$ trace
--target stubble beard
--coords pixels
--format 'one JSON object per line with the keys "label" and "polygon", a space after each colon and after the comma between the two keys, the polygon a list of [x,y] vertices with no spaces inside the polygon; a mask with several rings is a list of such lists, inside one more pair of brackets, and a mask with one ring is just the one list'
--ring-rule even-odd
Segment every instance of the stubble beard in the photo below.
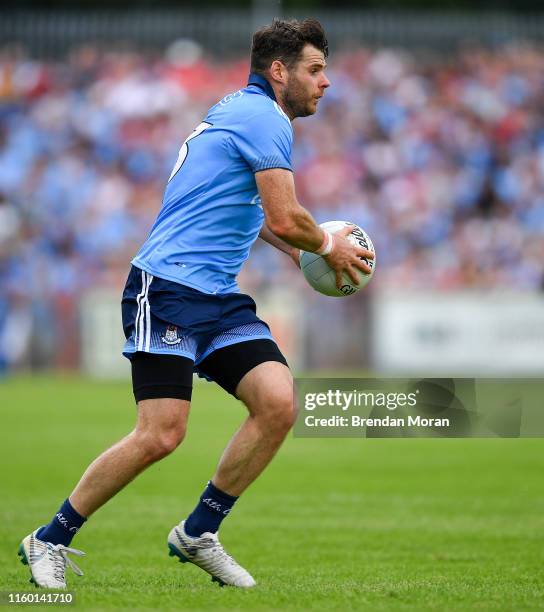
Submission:
{"label": "stubble beard", "polygon": [[289,79],[288,84],[284,92],[283,102],[289,116],[293,118],[309,116],[315,114],[315,109],[310,108],[310,103],[304,90],[297,79],[292,76]]}

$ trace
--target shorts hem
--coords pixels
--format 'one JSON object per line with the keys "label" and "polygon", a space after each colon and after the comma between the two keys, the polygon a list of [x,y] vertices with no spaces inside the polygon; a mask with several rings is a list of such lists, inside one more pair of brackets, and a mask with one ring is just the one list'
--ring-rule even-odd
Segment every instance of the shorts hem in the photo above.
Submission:
{"label": "shorts hem", "polygon": [[199,357],[198,361],[195,361],[195,366],[197,366],[204,360],[212,354],[217,350],[230,346],[241,343],[254,340],[270,340],[274,342],[273,336],[269,335],[256,335],[244,337],[240,337],[230,341],[226,341],[221,343],[213,348],[206,351],[203,355]]}
{"label": "shorts hem", "polygon": [[135,388],[133,391],[136,403],[143,400],[152,399],[161,399],[170,398],[191,401],[192,393],[192,388],[190,387],[179,385],[171,385],[151,384]]}
{"label": "shorts hem", "polygon": [[133,350],[123,350],[122,355],[131,361],[132,356],[137,353],[142,352],[150,354],[170,355],[188,358],[194,362],[195,358],[195,355],[187,352],[182,351],[176,352],[168,350],[155,349],[151,349],[148,351],[143,351],[135,349]]}

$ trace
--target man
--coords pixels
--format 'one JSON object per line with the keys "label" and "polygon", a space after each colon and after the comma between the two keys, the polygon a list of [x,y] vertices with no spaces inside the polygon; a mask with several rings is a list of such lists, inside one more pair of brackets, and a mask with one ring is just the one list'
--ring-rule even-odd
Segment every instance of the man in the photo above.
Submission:
{"label": "man", "polygon": [[254,34],[248,87],[225,97],[210,110],[206,118],[185,141],[167,185],[161,210],[146,242],[134,259],[122,299],[123,323],[127,341],[123,353],[131,360],[133,388],[139,410],[135,429],[91,464],[51,522],[26,537],[19,548],[22,561],[29,564],[33,582],[42,587],[65,588],[65,564],[82,573],[66,554],[84,554],[68,546],[87,518],[147,467],[172,452],[184,438],[190,403],[193,371],[217,383],[244,403],[250,414],[229,443],[193,512],[168,534],[169,554],[201,567],[218,583],[248,588],[256,585],[252,576],[224,551],[216,535],[220,525],[244,490],[258,477],[277,451],[294,422],[292,378],[286,362],[264,322],[257,317],[253,299],[239,293],[235,279],[257,235],[289,255],[298,264],[299,248],[323,255],[336,272],[338,285],[345,272],[357,283],[357,268],[369,274],[370,270],[361,258],[373,257],[369,251],[354,247],[346,238],[349,229],[333,236],[322,230],[296,199],[291,164],[292,120],[313,114],[329,83],[325,71],[328,48],[323,28],[316,20],[276,21]]}

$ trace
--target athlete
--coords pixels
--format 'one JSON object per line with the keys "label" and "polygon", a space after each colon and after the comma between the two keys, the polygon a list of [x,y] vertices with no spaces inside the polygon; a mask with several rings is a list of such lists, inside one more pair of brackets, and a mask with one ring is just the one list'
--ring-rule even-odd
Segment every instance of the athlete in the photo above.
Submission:
{"label": "athlete", "polygon": [[133,261],[122,299],[123,326],[127,340],[123,352],[131,361],[133,390],[138,409],[136,428],[93,462],[50,522],[23,539],[19,551],[22,562],[29,565],[33,582],[39,587],[66,588],[65,573],[67,563],[78,575],[82,573],[67,554],[84,555],[69,543],[87,519],[147,467],[171,453],[184,438],[191,399],[193,372],[214,381],[245,404],[249,415],[230,441],[194,510],[170,531],[167,541],[170,555],[199,566],[223,586],[254,587],[255,579],[225,551],[216,536],[220,525],[242,493],[268,465],[294,423],[293,382],[287,363],[272,337],[268,326],[257,317],[254,300],[240,293],[235,279],[258,235],[298,262],[299,248],[325,256],[336,273],[339,287],[344,272],[357,284],[357,269],[371,273],[363,258],[372,258],[372,252],[353,246],[346,237],[349,228],[333,235],[323,231],[296,199],[291,161],[293,119],[312,115],[330,83],[325,74],[328,46],[322,26],[314,19],[299,21],[276,21],[254,33],[251,56],[251,73],[246,87],[223,98],[184,142],[166,188],[162,208],[147,239]]}

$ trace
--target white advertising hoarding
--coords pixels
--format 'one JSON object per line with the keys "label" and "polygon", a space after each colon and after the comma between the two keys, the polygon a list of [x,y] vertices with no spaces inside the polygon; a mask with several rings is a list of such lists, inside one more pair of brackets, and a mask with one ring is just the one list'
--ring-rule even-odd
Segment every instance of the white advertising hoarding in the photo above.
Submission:
{"label": "white advertising hoarding", "polygon": [[81,329],[81,363],[83,371],[90,376],[98,378],[115,379],[130,377],[130,362],[121,354],[125,341],[122,326],[120,292],[105,289],[89,291],[83,298],[80,305]]}
{"label": "white advertising hoarding", "polygon": [[439,293],[384,293],[376,297],[373,327],[375,365],[378,371],[390,374],[473,376],[544,376],[544,296],[529,294],[492,293],[488,294],[473,293],[453,294]]}

